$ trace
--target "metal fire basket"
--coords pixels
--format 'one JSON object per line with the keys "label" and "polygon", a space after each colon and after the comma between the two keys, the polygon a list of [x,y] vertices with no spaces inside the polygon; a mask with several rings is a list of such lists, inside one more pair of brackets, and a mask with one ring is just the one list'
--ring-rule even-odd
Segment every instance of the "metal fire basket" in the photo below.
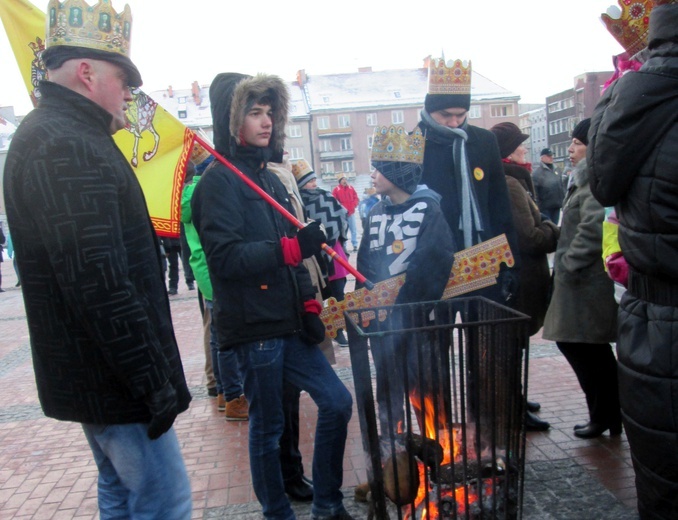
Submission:
{"label": "metal fire basket", "polygon": [[404,305],[368,308],[345,312],[356,398],[370,491],[370,514],[380,520],[395,516],[399,519],[521,519],[525,455],[525,436],[524,423],[528,349],[527,316],[482,297],[474,297]]}

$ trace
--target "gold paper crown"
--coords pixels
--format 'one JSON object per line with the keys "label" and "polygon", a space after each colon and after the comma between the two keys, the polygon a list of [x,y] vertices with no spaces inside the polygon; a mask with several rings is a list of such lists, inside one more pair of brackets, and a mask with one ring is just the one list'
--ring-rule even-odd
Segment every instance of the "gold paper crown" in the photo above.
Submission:
{"label": "gold paper crown", "polygon": [[459,59],[446,63],[443,58],[436,60],[430,60],[429,67],[429,79],[428,94],[462,94],[469,95],[471,92],[471,71],[472,73],[471,61],[465,62]]}
{"label": "gold paper crown", "polygon": [[298,159],[292,166],[292,172],[297,180],[299,180],[309,173],[313,172],[313,170],[308,162],[304,159]]}
{"label": "gold paper crown", "polygon": [[404,162],[419,164],[423,164],[425,139],[418,126],[410,136],[403,126],[392,126],[375,127],[371,155],[372,161],[381,161]]}
{"label": "gold paper crown", "polygon": [[110,0],[99,0],[96,5],[90,6],[83,0],[66,0],[62,3],[58,0],[50,0],[48,4],[48,14],[46,32],[46,48],[63,45],[88,48],[117,53],[129,58],[132,23],[132,17],[129,5],[125,5],[124,10],[119,14],[113,9]]}

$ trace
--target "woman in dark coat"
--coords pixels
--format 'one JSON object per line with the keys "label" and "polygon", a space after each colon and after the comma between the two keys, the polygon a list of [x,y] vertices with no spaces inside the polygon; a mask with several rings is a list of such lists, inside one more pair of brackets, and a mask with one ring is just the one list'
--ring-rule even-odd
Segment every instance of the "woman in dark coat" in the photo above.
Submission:
{"label": "woman in dark coat", "polygon": [[611,435],[619,435],[622,430],[617,377],[617,364],[610,343],[616,341],[617,313],[613,282],[606,274],[602,257],[602,227],[605,209],[592,195],[586,163],[587,134],[590,120],[586,119],[576,126],[572,133],[572,143],[568,150],[572,162],[575,166],[573,177],[564,201],[560,236],[554,260],[554,290],[545,320],[543,337],[554,341],[572,367],[585,394],[590,417],[589,424],[575,426],[574,433],[579,438],[592,438],[600,436],[609,429]]}
{"label": "woman in dark coat", "polygon": [[639,71],[626,74],[609,87],[593,112],[588,152],[592,193],[602,204],[615,206],[619,222],[619,243],[629,267],[628,289],[620,303],[617,354],[619,363],[620,400],[635,473],[639,515],[643,519],[678,519],[678,423],[678,294],[678,223],[676,209],[678,205],[678,52],[678,5],[655,6],[650,16],[647,60]]}
{"label": "woman in dark coat", "polygon": [[[531,164],[525,162],[526,149],[521,143],[530,136],[522,133],[515,124],[506,122],[495,125],[491,130],[497,137],[509,194],[512,215],[522,264],[519,273],[518,289],[513,307],[530,316],[529,334],[534,335],[541,329],[548,305],[548,296],[550,281],[550,274],[547,253],[555,251],[560,230],[551,220],[542,220],[540,212],[533,198],[534,190],[531,175]],[[549,428],[549,424],[533,415],[530,410],[536,411],[540,407],[535,403],[529,403],[526,424],[527,429],[533,431],[542,431]]]}

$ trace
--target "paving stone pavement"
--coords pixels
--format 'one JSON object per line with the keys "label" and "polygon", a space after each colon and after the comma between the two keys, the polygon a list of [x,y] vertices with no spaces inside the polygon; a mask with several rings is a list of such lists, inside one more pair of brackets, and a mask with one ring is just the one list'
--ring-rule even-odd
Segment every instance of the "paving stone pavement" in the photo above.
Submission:
{"label": "paving stone pavement", "polygon": [[[13,287],[16,280],[10,261],[0,264],[4,292],[0,294],[0,445],[0,519],[42,520],[47,519],[98,519],[96,496],[97,472],[80,425],[44,418],[39,405],[30,356],[29,340],[20,288]],[[542,403],[541,417],[553,424],[549,432],[528,433],[523,518],[531,520],[618,519],[637,519],[632,467],[625,436],[584,440],[573,437],[572,426],[587,417],[583,395],[569,366],[553,344],[537,336],[531,340],[529,397]],[[202,324],[195,293],[180,285],[178,295],[171,298],[173,319],[187,378],[193,397],[189,410],[177,419],[175,426],[191,481],[193,496],[193,519],[240,519],[261,518],[261,510],[252,492],[247,447],[247,423],[226,422],[216,408],[216,400],[208,397],[205,386]],[[357,519],[367,518],[366,506],[353,501],[352,487],[365,480],[365,462],[356,410],[349,427],[344,464],[345,505]],[[316,409],[309,397],[303,393],[301,404],[301,451],[309,474],[312,456]],[[335,346],[337,362],[334,368],[349,390],[354,391],[348,349]],[[293,504],[299,519],[311,518],[308,504]]]}

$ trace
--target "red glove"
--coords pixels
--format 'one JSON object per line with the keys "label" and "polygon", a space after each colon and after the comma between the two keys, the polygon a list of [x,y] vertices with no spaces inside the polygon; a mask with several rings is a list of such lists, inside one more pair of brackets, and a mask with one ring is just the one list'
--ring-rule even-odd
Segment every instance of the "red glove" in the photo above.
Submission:
{"label": "red glove", "polygon": [[300,247],[297,238],[291,238],[283,237],[280,242],[282,251],[283,259],[285,265],[297,266],[302,260],[302,256]]}

